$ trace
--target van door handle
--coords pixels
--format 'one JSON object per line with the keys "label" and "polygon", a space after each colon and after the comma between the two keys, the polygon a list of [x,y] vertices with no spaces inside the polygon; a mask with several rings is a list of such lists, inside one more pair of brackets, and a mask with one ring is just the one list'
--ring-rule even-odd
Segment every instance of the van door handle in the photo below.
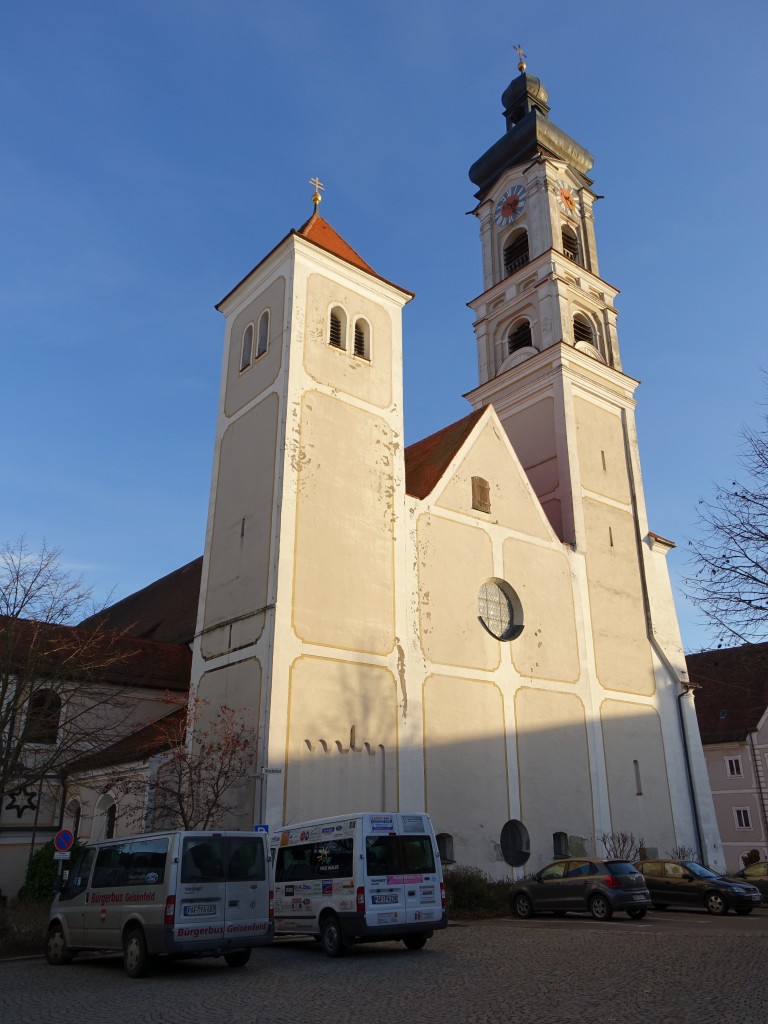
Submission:
{"label": "van door handle", "polygon": [[228,904],[229,907],[234,908],[238,906],[239,904],[239,900],[230,900]]}

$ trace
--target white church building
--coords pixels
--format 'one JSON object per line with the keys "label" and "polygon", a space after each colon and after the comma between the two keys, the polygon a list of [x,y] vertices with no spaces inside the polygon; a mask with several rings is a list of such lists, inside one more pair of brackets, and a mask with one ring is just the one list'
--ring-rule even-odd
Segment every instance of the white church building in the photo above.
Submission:
{"label": "white church building", "polygon": [[590,154],[551,122],[545,88],[522,67],[502,97],[507,131],[473,166],[485,290],[473,300],[479,381],[466,395],[472,412],[432,436],[404,449],[401,310],[413,293],[379,276],[318,213],[283,238],[217,306],[225,318],[224,354],[209,511],[193,653],[191,692],[207,701],[248,709],[258,733],[257,761],[241,823],[266,822],[273,829],[302,819],[357,810],[426,810],[432,817],[445,858],[505,878],[510,863],[533,871],[557,855],[601,853],[600,835],[629,831],[660,855],[686,845],[713,867],[724,866],[665,558],[672,544],[648,529],[634,414],[636,381],[621,368],[613,288],[599,275]]}

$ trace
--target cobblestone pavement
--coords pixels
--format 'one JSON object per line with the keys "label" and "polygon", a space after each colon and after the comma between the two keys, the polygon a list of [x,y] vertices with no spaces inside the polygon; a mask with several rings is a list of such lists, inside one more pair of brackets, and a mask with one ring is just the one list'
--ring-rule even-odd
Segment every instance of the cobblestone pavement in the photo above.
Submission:
{"label": "cobblestone pavement", "polygon": [[764,1024],[768,1017],[768,910],[759,910],[749,917],[714,918],[698,910],[656,913],[639,922],[619,916],[604,924],[582,916],[458,923],[435,935],[423,951],[409,952],[399,943],[356,946],[340,959],[330,960],[312,940],[280,940],[271,948],[255,950],[247,968],[232,969],[215,959],[165,963],[143,980],[128,980],[118,958],[82,957],[69,966],[52,968],[39,958],[0,962],[0,1019],[6,1024],[48,1024],[76,1019],[87,1024],[162,1024],[222,1022],[370,1024],[431,1022],[561,1024],[608,1018],[619,1024],[723,1024]]}

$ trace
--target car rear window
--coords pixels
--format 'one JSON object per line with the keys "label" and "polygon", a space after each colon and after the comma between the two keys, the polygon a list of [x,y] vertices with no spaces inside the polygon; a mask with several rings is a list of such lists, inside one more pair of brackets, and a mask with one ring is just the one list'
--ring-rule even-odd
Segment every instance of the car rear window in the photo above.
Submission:
{"label": "car rear window", "polygon": [[606,866],[610,874],[617,876],[621,875],[636,874],[638,873],[636,868],[628,862],[624,861],[607,861]]}

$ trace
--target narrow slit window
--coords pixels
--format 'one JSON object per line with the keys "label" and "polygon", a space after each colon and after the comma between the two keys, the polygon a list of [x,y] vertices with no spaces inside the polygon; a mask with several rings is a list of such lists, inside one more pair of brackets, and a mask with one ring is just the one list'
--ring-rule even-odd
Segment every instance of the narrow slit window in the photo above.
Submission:
{"label": "narrow slit window", "polygon": [[474,475],[471,480],[472,484],[472,508],[485,513],[490,513],[491,509],[490,498],[490,489],[489,482],[483,478]]}
{"label": "narrow slit window", "polygon": [[246,369],[251,365],[253,354],[253,347],[254,331],[253,324],[248,324],[243,334],[241,351],[240,372]]}
{"label": "narrow slit window", "polygon": [[643,795],[642,784],[640,772],[639,761],[634,759],[633,764],[635,778],[636,792],[637,796]]}
{"label": "narrow slit window", "polygon": [[261,315],[258,322],[256,358],[258,358],[266,353],[268,347],[270,316],[269,311],[265,310]]}

